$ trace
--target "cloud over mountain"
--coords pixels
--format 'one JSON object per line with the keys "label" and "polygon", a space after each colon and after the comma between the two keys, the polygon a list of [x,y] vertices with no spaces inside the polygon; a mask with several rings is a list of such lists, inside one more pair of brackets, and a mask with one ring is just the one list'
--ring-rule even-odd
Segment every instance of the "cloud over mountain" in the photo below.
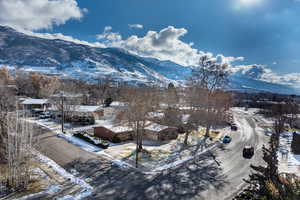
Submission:
{"label": "cloud over mountain", "polygon": [[300,88],[300,73],[296,73],[280,74],[273,72],[271,69],[264,65],[260,65],[254,64],[252,65],[235,66],[231,67],[231,69],[234,74],[245,76],[245,77],[257,80],[261,80],[267,82],[292,86],[296,88]]}
{"label": "cloud over mountain", "polygon": [[[111,27],[106,27],[102,34],[97,35],[97,39],[103,42],[110,47],[117,47],[122,48],[130,52],[143,57],[153,57],[162,60],[169,60],[184,66],[188,66],[197,65],[199,59],[202,55],[207,54],[193,47],[193,43],[187,43],[180,39],[189,32],[184,28],[176,28],[172,26],[169,26],[159,31],[148,31],[145,36],[139,37],[136,35],[132,35],[126,39],[122,39],[121,33],[113,32]],[[226,57],[222,55],[216,56],[220,58],[225,62],[233,62],[237,60],[242,60],[242,57],[237,58],[233,57]]]}

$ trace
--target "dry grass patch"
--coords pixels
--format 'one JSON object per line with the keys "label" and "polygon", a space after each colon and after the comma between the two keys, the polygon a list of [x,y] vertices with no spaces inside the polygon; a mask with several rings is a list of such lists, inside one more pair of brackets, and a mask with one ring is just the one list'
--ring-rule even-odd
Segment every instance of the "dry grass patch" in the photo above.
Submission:
{"label": "dry grass patch", "polygon": [[46,189],[47,189],[47,185],[44,184],[42,180],[38,179],[33,179],[35,180],[30,180],[28,187],[27,185],[27,190],[25,190],[29,193],[37,193],[42,191]]}

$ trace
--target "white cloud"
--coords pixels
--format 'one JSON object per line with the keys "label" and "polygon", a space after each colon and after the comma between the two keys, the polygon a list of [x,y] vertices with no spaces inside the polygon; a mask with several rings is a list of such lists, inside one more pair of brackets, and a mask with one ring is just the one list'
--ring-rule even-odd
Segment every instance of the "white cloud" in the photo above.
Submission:
{"label": "white cloud", "polygon": [[107,43],[109,43],[118,42],[122,40],[122,36],[118,33],[112,32],[112,28],[111,26],[107,26],[104,28],[104,32],[101,34],[96,35],[96,39],[98,40],[102,40]]}
{"label": "white cloud", "polygon": [[141,24],[129,24],[128,26],[131,28],[143,29],[143,25]]}
{"label": "white cloud", "polygon": [[80,19],[83,17],[83,13],[87,13],[87,9],[81,9],[79,8],[76,0],[13,0],[0,0],[0,24],[10,26],[15,28],[19,30],[28,30],[51,29],[55,25],[59,25],[64,24],[71,19]]}
{"label": "white cloud", "polygon": [[271,69],[264,65],[260,65],[254,64],[253,65],[233,66],[232,65],[231,69],[233,73],[243,75],[249,78],[260,80],[273,83],[287,85],[292,86],[298,88],[300,88],[300,73],[279,74],[272,71]]}
{"label": "white cloud", "polygon": [[[108,46],[113,47],[117,47],[125,49],[134,54],[144,57],[152,57],[156,58],[160,60],[169,60],[184,66],[197,65],[200,57],[205,53],[194,48],[193,47],[193,43],[186,43],[180,39],[189,32],[183,28],[176,28],[172,26],[168,27],[163,29],[158,32],[156,31],[148,31],[144,37],[138,37],[137,35],[133,35],[124,40],[123,40],[121,34],[113,32],[111,28],[105,28],[102,34],[97,35],[97,39],[102,41]],[[216,56],[223,62],[232,62],[238,60],[242,60],[242,57],[237,58],[231,57],[226,57],[222,55]]]}

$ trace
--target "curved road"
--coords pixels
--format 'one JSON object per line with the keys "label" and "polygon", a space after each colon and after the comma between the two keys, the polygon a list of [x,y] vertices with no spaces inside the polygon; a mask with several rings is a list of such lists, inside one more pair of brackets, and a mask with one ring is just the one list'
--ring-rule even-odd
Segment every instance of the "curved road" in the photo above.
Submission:
{"label": "curved road", "polygon": [[[213,152],[217,155],[217,160],[221,162],[222,175],[227,184],[222,188],[213,188],[213,187],[209,190],[201,193],[201,199],[232,199],[241,189],[245,184],[243,180],[248,178],[250,170],[250,164],[258,165],[259,164],[263,164],[262,159],[262,151],[261,151],[263,144],[268,143],[268,137],[264,135],[263,131],[264,130],[257,126],[258,120],[254,115],[247,113],[241,110],[241,111],[234,111],[234,117],[239,127],[239,131],[231,133],[232,142],[223,149],[217,149]],[[245,145],[252,145],[255,149],[255,154],[252,159],[244,159],[242,156],[242,152]]]}

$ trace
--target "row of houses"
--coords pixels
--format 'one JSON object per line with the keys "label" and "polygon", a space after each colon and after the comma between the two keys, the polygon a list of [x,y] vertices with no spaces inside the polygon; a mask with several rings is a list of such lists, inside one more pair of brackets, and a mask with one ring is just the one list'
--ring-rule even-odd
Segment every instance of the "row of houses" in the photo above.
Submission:
{"label": "row of houses", "polygon": [[[94,136],[107,140],[109,140],[113,142],[118,142],[125,141],[134,140],[135,134],[134,130],[128,126],[120,125],[116,125],[108,124],[110,125],[105,125],[94,127]],[[144,139],[159,141],[161,141],[175,139],[178,137],[178,129],[175,127],[171,127],[162,125],[152,122],[148,121],[144,129],[144,136],[143,134]]]}
{"label": "row of houses", "polygon": [[[104,125],[94,125],[94,136],[98,137],[102,139],[107,140],[114,142],[130,141],[135,139],[135,133],[130,126],[122,124],[111,123]],[[51,118],[57,119],[61,118],[62,113],[58,106],[52,103],[51,100],[45,99],[23,99],[20,104],[24,109],[30,111],[34,115],[38,116],[48,112],[51,116]],[[101,106],[79,105],[66,105],[66,109],[65,114],[72,116],[72,123],[78,123],[78,125],[82,125],[82,121],[84,121],[81,116],[89,116],[96,120],[104,119],[104,108]],[[173,127],[166,126],[152,122],[148,121],[145,127],[144,132],[144,138],[146,139],[160,141],[173,139],[177,138],[178,134],[177,128]],[[116,113],[121,110],[124,110],[125,105],[120,102],[114,102],[111,108],[106,108],[109,112],[106,111],[107,114]],[[67,115],[64,119],[68,120]]]}
{"label": "row of houses", "polygon": [[[52,104],[50,100],[46,99],[25,99],[20,103],[22,107],[26,110],[28,110],[33,114],[38,114],[48,112],[54,117],[52,118],[57,118],[61,117],[61,108],[59,108],[59,106]],[[99,106],[81,105],[64,105],[64,107],[66,114],[69,114],[76,118],[76,117],[83,116],[90,116],[97,120],[101,119],[102,116],[103,118],[104,112],[103,107]]]}

